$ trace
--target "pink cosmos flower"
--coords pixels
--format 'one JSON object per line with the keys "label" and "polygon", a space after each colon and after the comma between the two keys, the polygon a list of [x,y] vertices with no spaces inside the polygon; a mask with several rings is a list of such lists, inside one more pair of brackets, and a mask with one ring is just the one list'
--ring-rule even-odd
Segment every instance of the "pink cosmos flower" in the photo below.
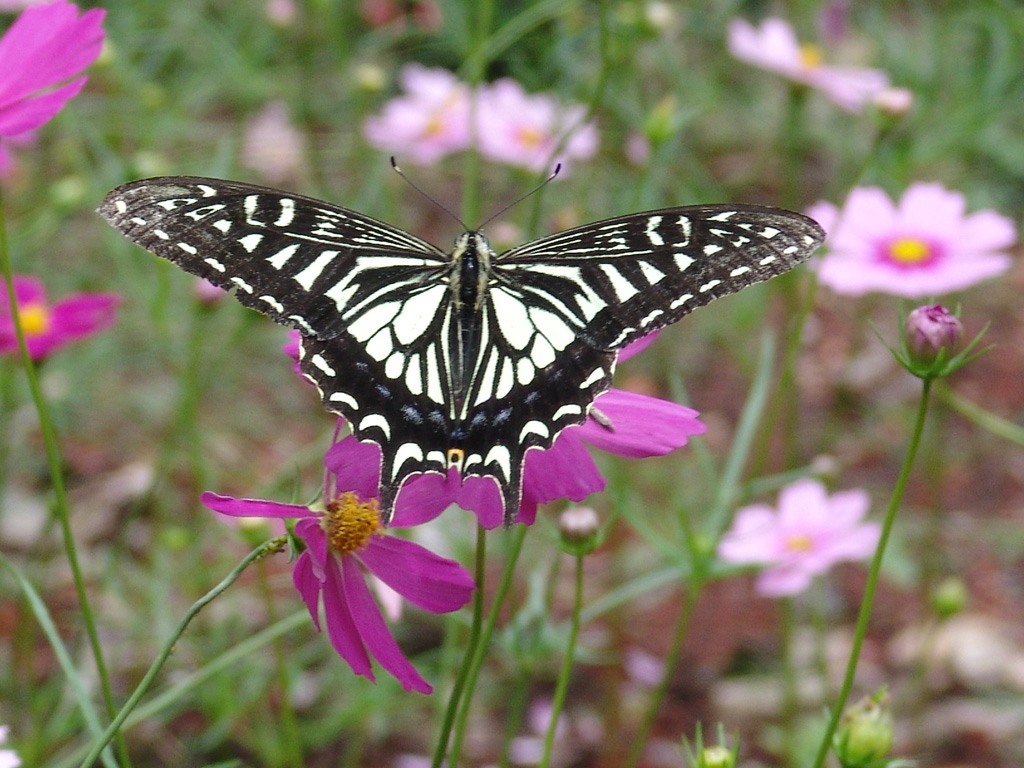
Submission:
{"label": "pink cosmos flower", "polygon": [[890,84],[886,72],[876,69],[823,65],[819,48],[809,45],[800,45],[791,26],[780,18],[766,18],[759,29],[742,19],[737,18],[730,22],[728,30],[728,47],[733,56],[752,65],[781,74],[791,80],[818,89],[843,109],[852,112],[860,112],[866,103]]}
{"label": "pink cosmos flower", "polygon": [[[208,492],[201,495],[202,504],[215,511],[235,517],[299,518],[294,531],[308,547],[296,560],[292,578],[319,632],[321,603],[331,645],[356,673],[374,681],[371,656],[407,690],[429,693],[433,690],[400,651],[365,581],[364,568],[413,604],[434,614],[456,611],[467,603],[475,586],[471,575],[455,561],[445,559],[410,541],[386,534],[381,529],[377,499],[351,491],[340,492],[336,472],[339,456],[336,445],[324,458],[327,468],[326,511],[316,511],[304,506],[222,496]],[[411,524],[403,515],[395,514],[390,527],[400,527]]]}
{"label": "pink cosmos flower", "polygon": [[35,5],[24,10],[0,40],[0,136],[10,136],[35,128],[51,119],[67,101],[79,93],[86,81],[86,76],[78,77],[60,86],[92,63],[101,51],[104,35],[101,24],[106,11],[99,9],[90,10],[79,16],[77,6],[61,0],[43,5]]}
{"label": "pink cosmos flower", "polygon": [[581,106],[562,106],[552,94],[527,94],[519,83],[511,79],[501,79],[480,91],[477,113],[477,128],[480,153],[494,161],[538,171],[548,170],[558,161],[565,171],[569,159],[588,159],[596,153],[598,146],[598,133],[593,123],[583,123],[587,111]]}
{"label": "pink cosmos flower", "polygon": [[29,147],[35,144],[37,135],[36,130],[30,130],[22,133],[9,136],[0,137],[0,178],[10,177],[17,165],[17,162],[14,155],[9,152],[10,148],[22,148]]}
{"label": "pink cosmos flower", "polygon": [[304,148],[303,136],[290,120],[287,106],[281,101],[272,101],[250,119],[244,133],[242,149],[242,161],[248,167],[258,171],[270,182],[279,184],[293,177],[301,167]]}
{"label": "pink cosmos flower", "polygon": [[816,575],[823,573],[838,562],[866,559],[875,551],[880,535],[880,525],[862,521],[870,506],[869,494],[859,489],[840,492],[828,496],[822,482],[803,478],[780,490],[777,510],[765,505],[753,505],[739,509],[731,526],[719,544],[717,556],[727,563],[769,566],[758,575],[755,588],[759,594],[770,597],[794,595],[806,589]]}
{"label": "pink cosmos flower", "polygon": [[397,152],[417,163],[431,165],[447,154],[465,149],[470,140],[469,111],[469,88],[452,73],[440,68],[431,69],[418,64],[409,64],[404,67],[400,75],[400,80],[404,93],[388,102],[380,115],[368,118],[364,124],[364,136],[373,147],[391,152]]}
{"label": "pink cosmos flower", "polygon": [[919,298],[964,289],[980,281],[1000,274],[1009,268],[1012,259],[1004,251],[1016,241],[1015,228],[1011,220],[989,209],[965,215],[966,203],[962,193],[948,190],[939,183],[919,183],[911,184],[897,205],[878,187],[858,187],[851,192],[842,211],[826,201],[816,204],[807,212],[828,231],[827,252],[818,262],[818,279],[838,293],[856,295],[877,291],[910,298]]}
{"label": "pink cosmos flower", "polygon": [[[111,293],[82,293],[69,296],[52,305],[48,304],[45,290],[41,281],[34,277],[17,275],[14,278],[15,293],[20,317],[29,353],[33,360],[42,359],[55,349],[72,341],[93,335],[111,326],[116,321],[116,311],[122,297]],[[17,339],[6,291],[0,291],[0,353],[18,353]]]}

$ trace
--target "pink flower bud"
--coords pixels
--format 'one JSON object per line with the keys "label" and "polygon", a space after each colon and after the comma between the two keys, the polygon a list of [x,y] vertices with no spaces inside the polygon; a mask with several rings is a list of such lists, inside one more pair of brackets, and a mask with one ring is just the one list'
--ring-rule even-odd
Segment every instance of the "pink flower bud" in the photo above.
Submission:
{"label": "pink flower bud", "polygon": [[964,328],[958,318],[941,305],[925,305],[917,308],[911,312],[906,321],[905,328],[906,343],[912,360],[916,363],[927,366],[935,362],[941,352],[945,350],[945,360],[953,357],[959,350]]}

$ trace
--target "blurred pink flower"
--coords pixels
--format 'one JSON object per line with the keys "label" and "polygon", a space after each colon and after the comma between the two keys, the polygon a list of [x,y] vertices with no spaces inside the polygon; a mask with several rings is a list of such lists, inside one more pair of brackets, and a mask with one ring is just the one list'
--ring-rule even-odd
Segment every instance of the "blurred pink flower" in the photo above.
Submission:
{"label": "blurred pink flower", "polygon": [[12,174],[17,164],[16,156],[10,153],[10,148],[23,148],[32,146],[36,143],[37,133],[35,130],[30,130],[15,135],[0,137],[0,179]]}
{"label": "blurred pink flower", "polygon": [[[397,679],[405,690],[429,693],[433,690],[403,655],[364,579],[364,568],[416,606],[434,613],[445,613],[457,610],[467,603],[475,586],[472,576],[456,562],[441,557],[408,540],[385,534],[380,525],[377,500],[361,501],[360,494],[350,491],[341,492],[332,468],[332,450],[325,461],[328,471],[325,491],[326,511],[316,511],[304,506],[222,496],[208,492],[201,495],[201,502],[214,511],[235,517],[298,518],[294,531],[307,547],[294,563],[293,580],[319,632],[321,601],[330,643],[355,673],[375,681],[370,656]],[[391,527],[407,525],[408,521],[396,514]]]}
{"label": "blurred pink flower", "polygon": [[246,166],[259,172],[270,182],[277,184],[295,176],[301,165],[304,147],[302,135],[290,120],[287,107],[282,101],[272,101],[249,120],[244,133],[242,151],[242,161]]}
{"label": "blurred pink flower", "polygon": [[[19,313],[29,353],[33,360],[40,360],[55,349],[72,341],[90,336],[111,326],[116,321],[116,311],[122,297],[111,293],[82,293],[69,296],[52,305],[48,304],[45,290],[41,281],[34,277],[14,275],[14,284]],[[0,354],[9,353],[17,354],[18,348],[15,329],[6,290],[0,290]]]}
{"label": "blurred pink flower", "polygon": [[[529,525],[534,522],[539,504],[564,497],[577,502],[603,489],[606,482],[585,447],[585,443],[618,455],[633,458],[663,455],[686,444],[688,437],[703,434],[706,428],[695,410],[664,400],[613,388],[598,397],[594,405],[615,427],[610,429],[591,418],[581,425],[563,430],[549,449],[528,451],[523,471],[523,494],[520,509],[515,521]],[[476,476],[464,478],[453,467],[447,474],[422,474],[408,479],[396,501],[395,516],[402,516],[408,525],[424,523],[436,517],[453,504],[474,512],[483,528],[491,529],[503,524],[504,505],[497,483],[492,478]],[[350,436],[333,446],[330,461],[340,483],[364,496],[377,495],[380,479],[380,448],[372,442],[362,443]],[[631,356],[647,345],[650,336],[624,349],[620,359]]]}
{"label": "blurred pink flower", "polygon": [[86,81],[84,75],[59,86],[63,82],[75,76],[92,63],[100,53],[104,38],[101,26],[105,11],[100,9],[90,10],[79,16],[77,6],[61,0],[51,3],[29,7],[23,11],[0,40],[0,137],[18,134],[37,127],[51,119],[67,101],[79,93]]}
{"label": "blurred pink flower", "polygon": [[399,75],[403,94],[389,101],[380,115],[368,118],[363,125],[364,137],[374,147],[391,152],[397,152],[417,163],[431,165],[447,154],[466,149],[470,140],[469,111],[469,88],[452,73],[440,68],[427,68],[417,64],[407,64]]}
{"label": "blurred pink flower", "polygon": [[840,107],[851,112],[860,112],[866,103],[890,84],[888,76],[883,70],[853,67],[830,66],[822,63],[820,49],[811,45],[800,45],[792,28],[786,21],[776,18],[766,18],[758,29],[743,19],[737,18],[730,22],[728,30],[728,47],[733,56],[752,65],[778,73],[794,81],[820,90]]}
{"label": "blurred pink flower", "polygon": [[596,153],[598,146],[598,134],[593,122],[583,123],[587,111],[581,105],[563,106],[553,94],[527,94],[518,82],[506,78],[495,82],[480,91],[477,113],[478,141],[481,154],[491,160],[536,171],[550,170],[556,163],[562,163],[564,172],[570,159],[588,159]]}
{"label": "blurred pink flower", "polygon": [[794,595],[806,589],[814,578],[839,562],[865,559],[873,553],[880,537],[880,525],[862,521],[870,506],[869,494],[859,489],[840,492],[828,496],[822,482],[804,478],[780,490],[777,510],[765,505],[751,505],[738,510],[732,525],[720,542],[717,553],[720,559],[729,563],[768,566],[757,576],[756,589],[759,594],[770,597]]}
{"label": "blurred pink flower", "polygon": [[828,233],[826,254],[817,262],[819,280],[838,293],[856,295],[877,291],[910,298],[919,298],[964,289],[980,281],[1000,274],[1009,268],[1012,259],[1004,251],[1016,242],[1016,231],[1012,221],[994,211],[985,210],[966,215],[965,196],[935,183],[917,183],[911,185],[896,205],[881,188],[860,186],[851,192],[842,211],[830,203],[820,202],[808,210],[808,214],[820,223]]}

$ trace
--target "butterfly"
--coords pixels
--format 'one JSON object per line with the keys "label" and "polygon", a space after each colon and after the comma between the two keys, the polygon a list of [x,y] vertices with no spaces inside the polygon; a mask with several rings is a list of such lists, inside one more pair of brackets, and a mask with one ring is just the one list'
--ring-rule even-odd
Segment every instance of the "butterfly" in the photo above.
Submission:
{"label": "butterfly", "polygon": [[523,465],[528,450],[549,448],[562,430],[586,421],[596,397],[610,388],[619,349],[714,299],[785,272],[810,257],[825,235],[811,218],[787,210],[745,205],[695,205],[635,213],[579,226],[496,254],[480,230],[461,233],[449,254],[411,234],[363,214],[316,199],[250,184],[199,177],[162,177],[131,182],[110,191],[97,211],[126,237],[151,252],[233,293],[238,301],[301,333],[300,371],[316,385],[326,409],[345,418],[358,439],[378,444],[381,453],[380,498],[382,522],[388,523],[403,483],[418,473],[447,473],[453,466],[465,477],[492,477],[501,491],[506,525],[517,515],[522,496]]}

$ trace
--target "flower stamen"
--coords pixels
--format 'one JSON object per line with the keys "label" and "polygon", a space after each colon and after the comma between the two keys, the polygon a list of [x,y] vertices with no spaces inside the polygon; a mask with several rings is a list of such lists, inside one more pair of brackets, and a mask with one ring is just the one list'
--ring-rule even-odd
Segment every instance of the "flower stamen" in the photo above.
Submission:
{"label": "flower stamen", "polygon": [[19,307],[19,315],[23,331],[26,337],[36,337],[44,334],[50,329],[50,313],[47,307],[41,303],[32,303]]}
{"label": "flower stamen", "polygon": [[348,554],[362,548],[372,536],[380,531],[380,516],[378,499],[372,499],[367,502],[360,502],[358,496],[352,492],[345,492],[328,503],[326,512],[321,519],[321,525],[327,537],[330,548],[340,554]]}
{"label": "flower stamen", "polygon": [[823,58],[821,50],[818,46],[808,43],[800,44],[800,57],[802,66],[807,69],[819,69],[823,64]]}
{"label": "flower stamen", "polygon": [[930,244],[918,238],[908,237],[900,237],[889,244],[887,249],[889,257],[898,264],[910,266],[917,265],[930,261],[934,256],[934,251]]}
{"label": "flower stamen", "polygon": [[798,552],[808,552],[813,550],[813,542],[810,536],[803,534],[794,534],[786,537],[786,546],[788,550]]}

